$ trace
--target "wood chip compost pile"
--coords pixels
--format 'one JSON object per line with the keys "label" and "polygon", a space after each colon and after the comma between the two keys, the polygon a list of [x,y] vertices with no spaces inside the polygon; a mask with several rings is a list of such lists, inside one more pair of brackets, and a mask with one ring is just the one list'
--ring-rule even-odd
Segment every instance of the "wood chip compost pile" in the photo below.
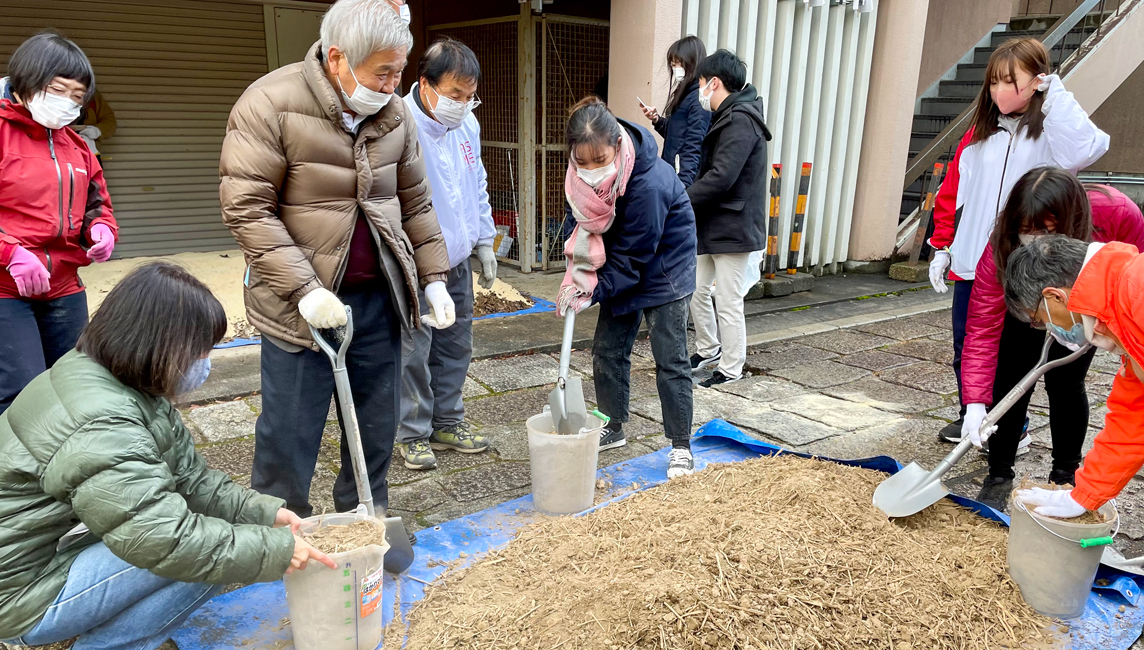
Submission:
{"label": "wood chip compost pile", "polygon": [[1005,568],[1006,532],[1000,526],[945,501],[909,519],[891,522],[871,504],[873,490],[886,476],[878,472],[792,457],[766,457],[741,463],[714,466],[701,473],[654,488],[580,518],[554,518],[526,528],[507,546],[435,582],[404,622],[396,620],[387,631],[386,648],[400,648],[406,632],[408,650],[432,648],[577,649],[878,649],[1051,648],[1056,625],[1024,605]]}

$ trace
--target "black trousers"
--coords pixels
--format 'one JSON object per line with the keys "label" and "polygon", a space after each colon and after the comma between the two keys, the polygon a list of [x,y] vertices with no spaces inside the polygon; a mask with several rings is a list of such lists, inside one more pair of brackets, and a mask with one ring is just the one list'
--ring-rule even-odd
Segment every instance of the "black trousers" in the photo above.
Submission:
{"label": "black trousers", "polygon": [[[256,443],[251,486],[257,491],[284,499],[288,508],[303,518],[312,515],[309,493],[328,412],[335,387],[331,363],[325,354],[307,349],[293,354],[266,340],[261,351],[262,411],[255,426]],[[355,331],[346,360],[374,502],[379,510],[388,508],[387,477],[395,439],[400,399],[401,335],[399,319],[386,284],[366,291],[338,296],[352,309]],[[338,406],[338,420],[342,425],[341,448],[341,469],[334,486],[335,509],[340,512],[351,510],[359,503],[344,427],[345,417]]]}
{"label": "black trousers", "polygon": [[[1086,375],[1095,353],[1094,348],[1077,360],[1049,372],[1043,377],[1050,404],[1050,424],[1053,446],[1053,469],[1075,471],[1080,465],[1082,448],[1088,427],[1089,407],[1085,384]],[[999,401],[1037,365],[1046,334],[1006,313],[998,354],[993,394],[993,404]],[[1016,452],[1032,394],[1031,389],[998,421],[998,431],[988,440],[990,475],[1013,478]],[[1072,353],[1067,348],[1055,342],[1050,347],[1049,360],[1060,359]]]}

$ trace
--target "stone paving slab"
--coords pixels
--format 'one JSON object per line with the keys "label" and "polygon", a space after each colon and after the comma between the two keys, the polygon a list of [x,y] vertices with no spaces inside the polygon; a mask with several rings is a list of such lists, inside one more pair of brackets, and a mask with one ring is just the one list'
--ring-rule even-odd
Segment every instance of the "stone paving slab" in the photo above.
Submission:
{"label": "stone paving slab", "polygon": [[763,435],[763,439],[784,445],[796,447],[839,436],[842,431],[792,413],[766,408],[754,411],[738,412],[726,419],[737,426]]}
{"label": "stone paving slab", "polygon": [[945,395],[956,393],[958,389],[955,374],[950,366],[927,361],[923,361],[918,363],[881,372],[879,376],[882,380],[929,392]]}
{"label": "stone paving slab", "polygon": [[820,348],[839,354],[849,354],[878,348],[895,343],[894,339],[846,329],[841,329],[804,338],[801,343],[808,346]]}
{"label": "stone paving slab", "polygon": [[452,451],[434,451],[437,462],[437,467],[427,470],[412,470],[405,467],[404,461],[399,452],[395,452],[388,476],[391,485],[402,485],[429,478],[439,479],[447,474],[495,463],[499,460],[494,454],[488,451],[474,454],[468,454]]}
{"label": "stone paving slab", "polygon": [[548,355],[544,354],[533,354],[471,362],[469,375],[497,392],[502,392],[554,383],[559,373],[559,362]]}
{"label": "stone paving slab", "polygon": [[774,377],[758,376],[751,376],[738,381],[717,386],[716,390],[736,395],[760,403],[767,403],[799,395],[805,394],[807,389],[793,382]]}
{"label": "stone paving slab", "polygon": [[210,468],[220,470],[232,477],[250,474],[252,470],[252,463],[254,455],[254,442],[252,438],[240,438],[224,442],[199,447],[198,451],[202,454]]}
{"label": "stone paving slab", "polygon": [[869,375],[869,371],[828,360],[801,365],[797,367],[776,371],[771,374],[790,380],[808,387],[818,389],[848,383]]}
{"label": "stone paving slab", "polygon": [[439,479],[426,479],[402,486],[391,486],[389,492],[390,510],[398,509],[409,512],[415,513],[428,510],[447,502],[450,498],[443,488]]}
{"label": "stone paving slab", "polygon": [[952,345],[948,343],[926,339],[917,339],[882,348],[884,352],[910,357],[921,360],[926,360],[942,364],[951,364],[953,360],[953,352]]}
{"label": "stone paving slab", "polygon": [[931,335],[925,338],[932,340],[941,341],[952,344],[953,338],[953,334],[951,330],[944,330],[939,333]]}
{"label": "stone paving slab", "polygon": [[875,377],[865,377],[855,382],[822,389],[825,394],[870,406],[885,411],[906,414],[917,414],[944,406],[948,400],[939,395],[885,382]]}
{"label": "stone paving slab", "polygon": [[463,399],[466,399],[483,396],[490,394],[489,389],[485,387],[471,377],[466,377],[465,381],[462,388],[462,395]]}
{"label": "stone paving slab", "polygon": [[187,417],[206,442],[219,442],[251,435],[258,415],[246,401],[240,400],[225,402],[192,408],[187,413]]}
{"label": "stone paving slab", "polygon": [[904,341],[936,335],[943,333],[943,329],[927,324],[902,318],[883,321],[857,327],[857,331],[875,335]]}
{"label": "stone paving slab", "polygon": [[876,372],[915,363],[917,360],[913,358],[876,350],[870,350],[838,358],[840,363]]}
{"label": "stone paving slab", "polygon": [[472,468],[468,471],[456,472],[443,476],[440,480],[443,490],[453,501],[462,502],[477,500],[519,488],[530,486],[531,482],[528,463],[511,462],[507,461]]}
{"label": "stone paving slab", "polygon": [[1114,375],[1118,372],[1121,366],[1121,357],[1099,349],[1090,367],[1091,370]]}
{"label": "stone paving slab", "polygon": [[744,365],[752,371],[767,372],[800,366],[810,362],[838,358],[837,354],[826,350],[793,343],[785,344],[771,344],[750,350]]}
{"label": "stone paving slab", "polygon": [[483,425],[494,425],[515,422],[524,422],[527,418],[542,412],[544,406],[548,404],[550,388],[534,388],[508,394],[491,396],[465,402],[466,417]]}
{"label": "stone paving slab", "polygon": [[808,394],[772,402],[772,408],[792,413],[843,431],[852,431],[887,424],[899,420],[900,416],[882,411],[863,404],[818,394]]}

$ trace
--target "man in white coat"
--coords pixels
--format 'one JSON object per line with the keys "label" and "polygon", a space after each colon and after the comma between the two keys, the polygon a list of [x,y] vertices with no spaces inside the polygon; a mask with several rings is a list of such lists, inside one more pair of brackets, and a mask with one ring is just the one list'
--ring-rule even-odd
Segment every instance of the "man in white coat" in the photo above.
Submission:
{"label": "man in white coat", "polygon": [[456,321],[451,327],[432,331],[428,328],[417,329],[405,346],[402,402],[397,445],[408,469],[421,470],[436,467],[434,451],[449,450],[477,454],[489,449],[488,439],[475,433],[465,420],[462,390],[472,354],[473,281],[470,257],[475,252],[481,266],[480,285],[491,289],[498,265],[492,248],[495,232],[480,149],[480,125],[471,112],[481,103],[476,93],[481,71],[474,53],[461,42],[445,37],[429,46],[418,64],[418,80],[404,99],[416,121],[423,157],[433,193],[433,202],[447,247],[451,267],[446,284],[456,306]]}

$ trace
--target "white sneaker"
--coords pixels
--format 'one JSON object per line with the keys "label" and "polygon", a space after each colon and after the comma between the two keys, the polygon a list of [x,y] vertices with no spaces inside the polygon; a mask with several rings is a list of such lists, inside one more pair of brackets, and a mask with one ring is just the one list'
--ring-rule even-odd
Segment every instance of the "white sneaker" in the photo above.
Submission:
{"label": "white sneaker", "polygon": [[693,474],[694,470],[693,456],[690,449],[682,448],[672,448],[669,453],[668,462],[667,476],[669,480],[682,476]]}

